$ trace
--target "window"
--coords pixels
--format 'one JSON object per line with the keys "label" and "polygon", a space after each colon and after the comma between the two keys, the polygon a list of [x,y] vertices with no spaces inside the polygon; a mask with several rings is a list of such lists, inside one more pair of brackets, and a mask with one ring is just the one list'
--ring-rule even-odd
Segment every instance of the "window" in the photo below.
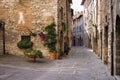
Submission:
{"label": "window", "polygon": [[30,36],[28,35],[22,35],[21,38],[21,40],[26,40],[30,41]]}

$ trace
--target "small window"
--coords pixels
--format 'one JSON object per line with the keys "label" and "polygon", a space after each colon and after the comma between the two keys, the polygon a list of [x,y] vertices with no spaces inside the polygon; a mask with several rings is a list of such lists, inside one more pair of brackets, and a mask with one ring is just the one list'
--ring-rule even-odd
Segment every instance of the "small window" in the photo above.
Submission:
{"label": "small window", "polygon": [[0,30],[3,30],[5,23],[2,21],[0,21]]}
{"label": "small window", "polygon": [[2,23],[0,23],[0,29],[2,29]]}
{"label": "small window", "polygon": [[22,35],[21,38],[21,40],[26,40],[30,41],[30,36],[28,35]]}

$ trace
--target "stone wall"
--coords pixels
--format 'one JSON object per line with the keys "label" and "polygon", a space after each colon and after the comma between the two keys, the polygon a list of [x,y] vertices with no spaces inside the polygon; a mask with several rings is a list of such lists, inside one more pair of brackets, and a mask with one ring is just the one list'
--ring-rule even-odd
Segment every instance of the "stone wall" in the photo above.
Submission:
{"label": "stone wall", "polygon": [[[73,18],[72,12],[70,7],[71,5],[71,3],[68,3],[67,8],[67,13],[68,19],[67,17],[68,21],[68,28],[69,26],[68,30],[68,34],[69,42],[69,46],[72,47],[72,29],[73,21],[72,23],[73,19],[72,16]],[[70,0],[68,0],[68,1],[69,1]]]}
{"label": "stone wall", "polygon": [[[21,37],[21,35],[29,35],[30,31],[34,32],[34,33],[38,34],[42,31],[42,27],[43,27],[53,22],[54,21],[57,25],[57,1],[55,0],[32,0],[34,1],[26,0],[22,0],[19,2],[4,2],[0,2],[0,20],[4,21],[5,23],[5,32],[6,48],[6,52],[12,54],[19,55],[23,55],[23,51],[18,48],[17,46],[17,42],[20,41]],[[38,35],[36,36],[31,38],[34,44],[33,48],[36,49],[41,50],[44,54],[44,56],[49,56],[48,54],[47,47],[46,49],[43,45],[43,43],[40,39]]]}
{"label": "stone wall", "polygon": [[114,50],[113,48],[114,53],[113,51],[114,56],[113,54],[114,64],[114,70],[115,74],[114,72],[115,75],[120,75],[120,36],[119,38],[120,32],[120,1],[118,0],[113,0],[112,4],[113,3],[114,4],[113,7],[113,28],[114,26],[113,30],[114,36],[112,37],[114,37],[113,41],[114,39],[113,46]]}
{"label": "stone wall", "polygon": [[67,33],[63,31],[63,27],[62,23],[65,23],[65,26],[67,24],[67,20],[66,9],[66,1],[68,0],[59,0],[58,3],[58,45],[57,46],[58,48],[63,50],[64,46],[64,38],[66,34]]}
{"label": "stone wall", "polygon": [[3,32],[0,27],[0,55],[4,54],[3,53]]}

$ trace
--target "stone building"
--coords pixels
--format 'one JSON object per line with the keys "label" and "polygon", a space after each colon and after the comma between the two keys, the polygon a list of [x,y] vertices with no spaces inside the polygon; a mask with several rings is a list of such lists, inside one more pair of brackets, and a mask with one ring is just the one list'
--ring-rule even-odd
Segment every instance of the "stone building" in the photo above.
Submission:
{"label": "stone building", "polygon": [[[88,47],[90,48],[94,48],[95,47],[96,49],[96,44],[97,44],[96,40],[97,36],[96,34],[97,30],[96,23],[97,25],[97,1],[95,0],[87,0],[89,1],[83,0],[81,3],[81,5],[84,5],[84,17],[86,30],[88,34],[89,38],[89,42]],[[95,48],[94,51],[96,51]]]}
{"label": "stone building", "polygon": [[111,1],[110,2],[110,8],[111,16],[110,14],[111,20],[111,24],[110,22],[111,28],[110,27],[111,34],[111,38],[110,36],[111,40],[111,51],[110,49],[111,57],[111,63],[112,67],[111,68],[112,70],[111,71],[113,75],[120,75],[120,45],[119,47],[120,41],[120,36],[119,38],[120,32],[120,27],[119,29],[120,25],[120,1],[118,0],[113,0]]}
{"label": "stone building", "polygon": [[[97,36],[93,38],[90,36],[91,38],[90,42],[92,43],[91,46],[93,47],[91,47],[101,59],[108,67],[109,71],[110,69],[111,75],[120,75],[120,53],[119,49],[120,51],[119,44],[119,34],[120,16],[119,18],[120,14],[120,8],[119,10],[120,1],[118,0],[82,0],[82,3],[81,4],[85,6],[84,13],[85,11],[85,24],[87,27],[91,27],[92,25],[90,26],[91,21],[90,20],[92,20],[94,28],[92,28],[92,31],[88,30],[88,31],[92,33],[94,37],[95,35]],[[89,20],[89,16],[89,15],[93,15],[90,18],[93,18]],[[90,5],[94,6],[94,8],[94,10],[91,6],[90,8]],[[89,33],[87,34],[90,35]],[[97,5],[95,6],[93,5]],[[89,7],[86,7],[87,6]]]}
{"label": "stone building", "polygon": [[[71,16],[70,5],[73,2],[70,0],[1,0],[0,3],[0,21],[6,24],[1,26],[4,26],[4,31],[2,30],[1,29],[0,33],[2,33],[1,31],[5,32],[5,45],[3,48],[5,49],[5,53],[7,53],[17,55],[23,55],[23,51],[17,47],[17,42],[21,40],[21,36],[22,36],[26,35],[30,36],[30,37],[32,42],[34,43],[33,48],[33,49],[37,49],[42,51],[44,55],[44,56],[48,57],[49,55],[48,49],[44,46],[43,45],[43,41],[41,41],[39,35],[33,36],[28,35],[30,34],[30,32],[37,34],[38,34],[41,32],[45,33],[44,32],[43,28],[48,25],[52,23],[53,22],[55,22],[56,26],[56,29],[57,35],[60,35],[59,28],[61,28],[61,18],[62,17],[64,22],[68,25],[72,25],[70,24],[73,23],[67,20],[70,19],[72,20]],[[71,34],[71,26],[68,26],[68,34]],[[58,50],[59,42],[59,41],[58,41],[56,46]],[[59,40],[59,36],[57,36],[58,40]],[[67,35],[65,36],[69,36],[69,37],[71,36]],[[63,40],[62,45],[64,42]],[[59,7],[62,6],[62,8]],[[62,12],[59,11],[62,10]],[[66,34],[64,33],[63,33],[64,35]],[[59,16],[61,15],[61,17]],[[2,24],[1,22],[0,24]]]}
{"label": "stone building", "polygon": [[83,12],[76,12],[76,13],[73,17],[73,30],[72,28],[73,36],[73,46],[87,46],[88,44],[88,37],[84,24]]}
{"label": "stone building", "polygon": [[72,2],[72,0],[59,0],[58,3],[58,35],[59,33],[58,38],[58,49],[60,49],[64,50],[64,42],[67,41],[69,45],[69,47],[71,47],[72,41],[72,21],[73,11],[70,7],[70,5]]}

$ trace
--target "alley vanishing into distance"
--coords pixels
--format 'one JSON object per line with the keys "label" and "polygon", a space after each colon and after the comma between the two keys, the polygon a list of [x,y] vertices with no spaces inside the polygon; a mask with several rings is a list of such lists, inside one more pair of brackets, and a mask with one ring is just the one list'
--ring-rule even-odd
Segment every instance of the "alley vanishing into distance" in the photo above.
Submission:
{"label": "alley vanishing into distance", "polygon": [[29,59],[24,57],[18,57],[10,55],[8,55],[0,56],[0,80],[115,80],[109,73],[107,69],[108,69],[101,61],[96,55],[96,54],[92,52],[93,51],[87,48],[81,47],[73,47],[69,53],[69,55],[60,60],[56,60],[52,61],[45,59],[37,59],[37,62],[33,62]]}
{"label": "alley vanishing into distance", "polygon": [[120,80],[120,0],[0,0],[0,80],[68,80]]}

